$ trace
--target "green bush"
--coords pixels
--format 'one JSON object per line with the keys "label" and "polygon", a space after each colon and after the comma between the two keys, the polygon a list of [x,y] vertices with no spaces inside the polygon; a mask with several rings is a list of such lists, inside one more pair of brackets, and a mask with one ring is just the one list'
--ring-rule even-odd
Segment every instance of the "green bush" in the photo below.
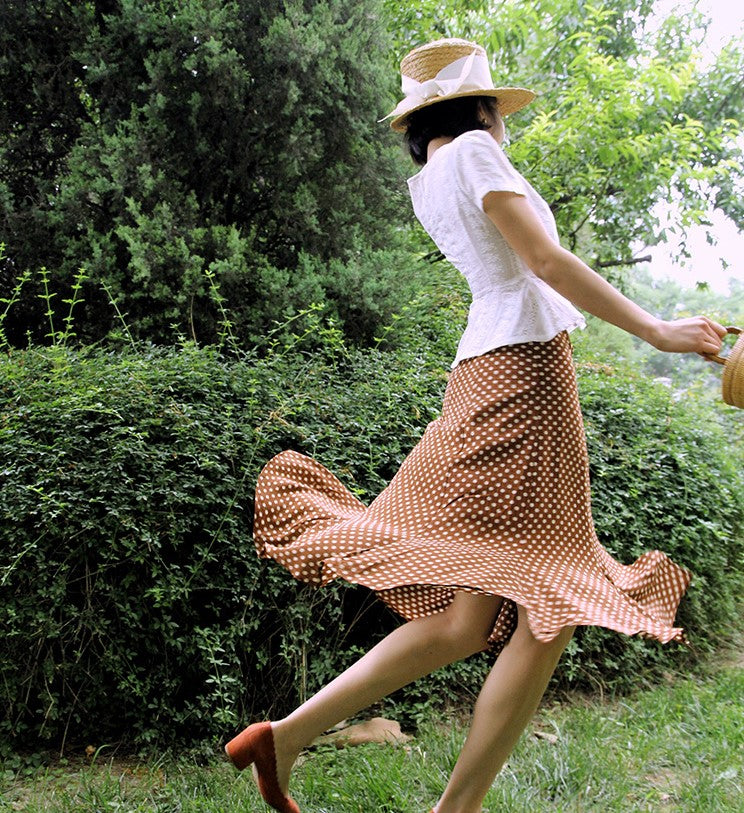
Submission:
{"label": "green bush", "polygon": [[[2,738],[11,742],[56,742],[123,738],[140,745],[224,736],[247,719],[284,712],[394,625],[394,617],[361,588],[338,584],[321,591],[295,583],[279,566],[257,560],[251,542],[252,493],[261,464],[284,447],[314,455],[365,501],[384,486],[440,407],[461,301],[444,281],[435,300],[420,299],[396,324],[396,349],[351,349],[333,326],[317,321],[304,338],[276,343],[267,354],[229,359],[213,349],[135,347],[117,354],[94,348],[75,350],[59,347],[11,352],[0,361],[0,589]],[[680,617],[698,651],[713,646],[736,614],[735,599],[741,587],[743,484],[721,425],[692,401],[676,404],[669,391],[622,370],[582,362],[579,371],[591,456],[597,530],[606,547],[626,562],[648,548],[660,547],[696,574]],[[647,670],[667,668],[690,658],[688,651],[588,628],[578,634],[557,677],[564,686],[628,686]],[[475,692],[489,659],[480,656],[415,684],[389,700],[396,713],[413,722],[436,705]]]}
{"label": "green bush", "polygon": [[[294,703],[308,682],[308,658],[316,665],[356,642],[342,616],[355,617],[370,602],[361,592],[337,587],[323,593],[298,585],[278,567],[257,561],[251,542],[252,493],[259,467],[268,457],[286,447],[303,448],[337,471],[359,495],[369,494],[391,476],[432,414],[443,383],[413,351],[392,363],[386,351],[350,351],[333,328],[311,338],[326,341],[326,352],[291,353],[279,345],[267,359],[225,360],[215,349],[141,347],[116,354],[93,349],[77,351],[58,347],[11,353],[0,361],[2,490],[0,500],[0,603],[3,734],[12,738],[113,736],[125,732],[141,744],[166,734],[191,738],[225,731],[283,699]],[[393,423],[394,437],[389,443],[380,440]],[[387,394],[374,381],[387,381]]]}
{"label": "green bush", "polygon": [[693,572],[693,580],[681,604],[677,622],[688,631],[693,650],[689,651],[616,635],[596,627],[580,630],[571,646],[563,674],[565,682],[620,686],[659,671],[658,667],[685,663],[698,652],[709,651],[729,633],[731,622],[740,616],[737,608],[744,579],[744,540],[743,531],[744,479],[741,473],[742,447],[730,442],[733,419],[727,427],[727,415],[688,395],[678,398],[668,388],[621,365],[614,369],[588,362],[579,363],[579,386],[590,454],[593,512],[599,540],[618,559],[627,562],[656,547]]}

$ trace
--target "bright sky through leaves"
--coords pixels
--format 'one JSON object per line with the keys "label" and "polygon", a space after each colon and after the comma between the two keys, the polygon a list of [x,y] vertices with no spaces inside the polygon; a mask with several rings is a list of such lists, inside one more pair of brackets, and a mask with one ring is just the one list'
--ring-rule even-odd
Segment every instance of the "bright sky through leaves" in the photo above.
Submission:
{"label": "bright sky through leaves", "polygon": [[[653,258],[650,269],[653,276],[659,279],[669,277],[687,287],[692,287],[698,282],[708,282],[713,289],[726,294],[731,278],[744,281],[744,235],[740,234],[732,222],[719,211],[712,211],[710,218],[713,227],[707,228],[702,226],[689,229],[687,240],[687,249],[691,258],[682,261],[675,259],[681,248],[671,235],[668,242],[647,251]],[[711,19],[701,55],[704,61],[713,60],[721,47],[733,37],[744,35],[744,5],[730,0],[699,0],[697,7]],[[677,0],[658,0],[657,13],[665,15],[675,10],[679,13],[693,6],[694,2],[681,2]],[[709,230],[717,241],[717,245],[709,244],[707,234]],[[663,217],[663,208],[659,215]]]}

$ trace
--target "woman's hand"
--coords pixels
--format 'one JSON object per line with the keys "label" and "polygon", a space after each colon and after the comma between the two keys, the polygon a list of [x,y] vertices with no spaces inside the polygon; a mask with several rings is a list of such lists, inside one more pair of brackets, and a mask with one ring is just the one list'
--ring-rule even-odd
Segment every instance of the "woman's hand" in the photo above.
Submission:
{"label": "woman's hand", "polygon": [[704,356],[708,354],[716,354],[721,350],[722,339],[726,334],[726,328],[720,324],[704,316],[698,316],[669,321],[658,321],[649,338],[650,343],[659,350],[670,352],[694,352]]}

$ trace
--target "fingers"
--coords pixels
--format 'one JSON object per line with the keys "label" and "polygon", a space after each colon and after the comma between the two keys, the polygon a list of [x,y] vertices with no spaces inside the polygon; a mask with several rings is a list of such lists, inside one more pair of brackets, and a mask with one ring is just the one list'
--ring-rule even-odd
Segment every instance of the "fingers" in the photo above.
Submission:
{"label": "fingers", "polygon": [[727,332],[726,328],[717,322],[705,316],[700,316],[689,319],[688,324],[697,328],[697,346],[693,348],[695,352],[702,354],[716,354],[720,351],[722,344],[722,339],[726,336]]}
{"label": "fingers", "polygon": [[697,351],[704,355],[717,355],[721,349],[721,343],[719,339],[713,340],[714,339],[705,338],[701,344],[702,350]]}
{"label": "fingers", "polygon": [[707,317],[703,316],[702,318],[713,332],[720,338],[724,338],[727,334],[727,328],[715,321]]}
{"label": "fingers", "polygon": [[704,356],[717,355],[722,347],[722,340],[727,334],[726,328],[719,323],[704,316],[696,316],[679,319],[666,324],[671,329],[667,336],[667,341],[659,348],[674,352],[693,352]]}
{"label": "fingers", "polygon": [[[715,355],[721,350],[722,344],[722,339],[721,335],[709,329],[702,338],[701,346],[702,352]],[[724,331],[724,336],[726,335]]]}

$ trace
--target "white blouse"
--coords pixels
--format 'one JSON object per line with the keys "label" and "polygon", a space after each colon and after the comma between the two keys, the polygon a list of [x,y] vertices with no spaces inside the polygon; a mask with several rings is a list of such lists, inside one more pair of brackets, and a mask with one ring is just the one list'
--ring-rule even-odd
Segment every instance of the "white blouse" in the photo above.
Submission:
{"label": "white blouse", "polygon": [[467,326],[461,338],[452,367],[463,359],[479,355],[501,346],[532,341],[547,341],[563,331],[585,326],[584,318],[572,304],[532,272],[506,241],[482,208],[483,198],[489,191],[509,191],[525,196],[536,212],[551,238],[558,242],[556,224],[549,207],[523,176],[514,169],[500,146],[487,131],[468,131],[439,148],[423,168],[408,181],[415,214],[442,253],[466,278],[472,294]]}

